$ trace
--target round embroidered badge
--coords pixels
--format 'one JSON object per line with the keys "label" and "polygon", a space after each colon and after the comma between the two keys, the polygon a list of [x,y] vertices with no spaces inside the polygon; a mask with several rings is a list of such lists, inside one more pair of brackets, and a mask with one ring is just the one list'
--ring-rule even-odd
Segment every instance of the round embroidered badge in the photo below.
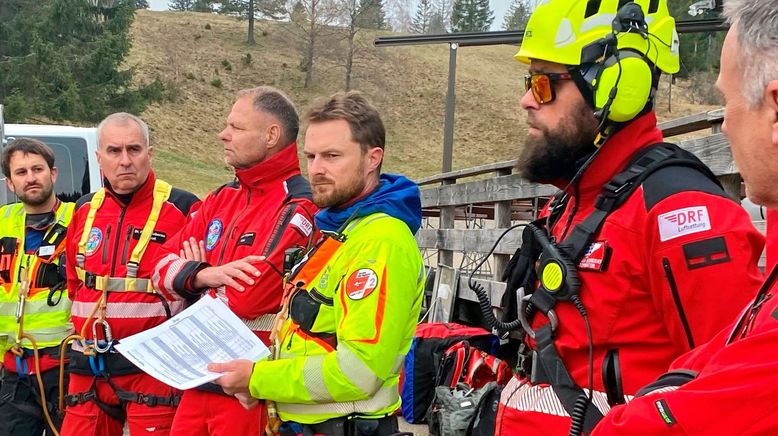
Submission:
{"label": "round embroidered badge", "polygon": [[213,219],[210,223],[208,227],[206,238],[206,250],[210,251],[214,248],[219,239],[221,235],[223,230],[223,226],[222,222],[218,219]]}
{"label": "round embroidered badge", "polygon": [[353,300],[360,300],[371,294],[378,285],[378,278],[376,273],[372,269],[363,268],[352,273],[348,278],[346,282],[346,292],[349,298]]}
{"label": "round embroidered badge", "polygon": [[86,245],[86,249],[85,254],[90,255],[94,254],[100,246],[103,238],[102,232],[98,227],[94,227],[90,230]]}

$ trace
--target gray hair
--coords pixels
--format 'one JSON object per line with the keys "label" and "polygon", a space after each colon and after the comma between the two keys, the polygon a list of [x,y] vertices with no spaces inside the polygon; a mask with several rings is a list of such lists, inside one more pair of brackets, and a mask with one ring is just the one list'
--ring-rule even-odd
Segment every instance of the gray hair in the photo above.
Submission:
{"label": "gray hair", "polygon": [[237,98],[248,96],[253,96],[253,106],[255,111],[269,114],[278,119],[282,126],[284,138],[284,146],[296,141],[299,131],[299,118],[295,106],[285,93],[276,88],[269,86],[260,86],[255,88],[243,89],[237,93]]}
{"label": "gray hair", "polygon": [[100,143],[102,132],[106,125],[113,123],[123,125],[133,122],[137,125],[144,139],[144,145],[148,147],[150,145],[149,134],[149,127],[143,120],[136,116],[125,112],[117,112],[109,115],[98,124],[97,128],[98,148],[103,147]]}
{"label": "gray hair", "polygon": [[742,90],[743,96],[752,110],[761,106],[764,90],[770,81],[778,79],[778,0],[727,0],[724,6],[724,14],[730,24],[737,27],[738,46],[737,65],[741,66]]}

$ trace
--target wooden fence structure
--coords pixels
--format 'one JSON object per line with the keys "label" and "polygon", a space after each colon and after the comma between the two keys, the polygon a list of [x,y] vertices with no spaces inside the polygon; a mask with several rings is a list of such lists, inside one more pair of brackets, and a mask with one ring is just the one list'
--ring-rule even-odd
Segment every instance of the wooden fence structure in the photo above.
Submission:
{"label": "wooden fence structure", "polygon": [[[449,172],[416,180],[420,186],[422,206],[426,225],[416,233],[416,240],[433,267],[440,265],[454,267],[455,254],[477,260],[483,259],[502,232],[516,222],[533,219],[551,195],[558,190],[553,186],[530,183],[512,172],[517,161],[513,160]],[[696,155],[713,170],[730,196],[739,200],[742,196],[742,180],[733,161],[727,140],[721,132],[723,108],[661,123],[659,127],[666,138],[708,130],[705,136],[675,142]],[[490,294],[493,307],[497,307],[504,291],[504,283],[499,282],[499,277],[510,257],[520,245],[521,231],[514,231],[504,237],[489,260],[491,276],[480,275],[477,280]],[[477,302],[475,295],[467,286],[468,275],[465,267],[453,291],[459,302]],[[454,224],[481,219],[492,227],[476,229]],[[764,233],[765,221],[755,221],[755,225]],[[438,225],[430,227],[435,220]]]}

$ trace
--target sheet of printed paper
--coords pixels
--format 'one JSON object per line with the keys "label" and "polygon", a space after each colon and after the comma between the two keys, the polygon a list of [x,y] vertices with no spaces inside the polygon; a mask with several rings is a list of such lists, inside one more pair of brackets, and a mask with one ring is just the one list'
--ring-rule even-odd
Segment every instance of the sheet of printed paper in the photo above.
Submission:
{"label": "sheet of printed paper", "polygon": [[256,361],[269,356],[269,350],[243,322],[220,300],[206,295],[196,303],[164,323],[156,327],[121,340],[116,349],[142,370],[153,377],[173,387],[183,390],[192,388],[214,380],[221,375],[207,370],[207,364],[213,362],[224,362],[236,359],[245,359]]}

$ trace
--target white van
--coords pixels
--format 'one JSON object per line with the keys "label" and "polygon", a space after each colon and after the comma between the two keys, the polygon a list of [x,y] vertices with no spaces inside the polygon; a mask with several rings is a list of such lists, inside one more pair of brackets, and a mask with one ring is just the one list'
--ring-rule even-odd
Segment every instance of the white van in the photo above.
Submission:
{"label": "white van", "polygon": [[[55,185],[57,196],[64,201],[75,201],[82,196],[101,187],[101,177],[95,154],[97,147],[96,129],[66,126],[19,124],[5,124],[4,129],[0,127],[0,146],[4,146],[8,142],[18,137],[28,137],[41,140],[51,147],[55,155],[55,165],[58,169],[58,178]],[[0,172],[3,182],[0,191],[0,205],[17,201],[16,196],[8,190],[4,181],[4,177]]]}

